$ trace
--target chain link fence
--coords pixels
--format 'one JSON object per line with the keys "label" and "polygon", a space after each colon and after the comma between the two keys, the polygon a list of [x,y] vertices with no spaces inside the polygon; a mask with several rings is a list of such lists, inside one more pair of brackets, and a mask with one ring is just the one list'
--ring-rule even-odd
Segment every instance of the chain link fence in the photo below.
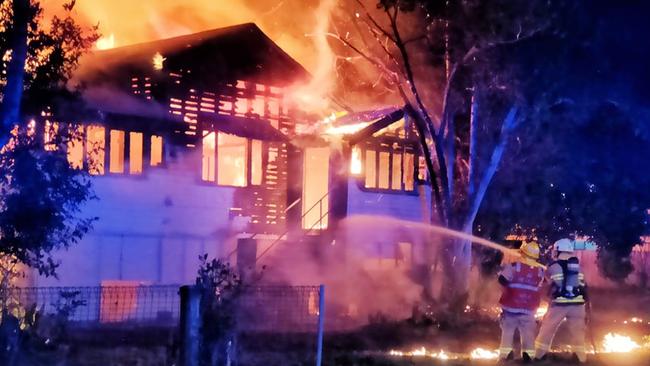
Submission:
{"label": "chain link fence", "polygon": [[[33,307],[43,314],[55,314],[65,311],[71,324],[82,325],[139,325],[174,326],[178,324],[180,312],[179,285],[167,285],[161,286],[79,287],[20,287],[10,289],[3,304],[12,313],[18,315]],[[237,312],[237,323],[240,330],[248,332],[314,332],[317,326],[319,311],[319,286],[249,286],[244,289],[238,301]]]}
{"label": "chain link fence", "polygon": [[247,332],[275,332],[290,333],[315,332],[318,324],[319,308],[319,286],[256,286],[245,288],[238,302],[238,329]]}
{"label": "chain link fence", "polygon": [[135,286],[113,287],[41,287],[11,288],[6,296],[5,305],[10,312],[16,315],[33,308],[42,314],[65,314],[69,322],[74,325],[136,325],[176,326],[180,311],[180,301],[178,293],[179,286],[173,285],[166,286]]}

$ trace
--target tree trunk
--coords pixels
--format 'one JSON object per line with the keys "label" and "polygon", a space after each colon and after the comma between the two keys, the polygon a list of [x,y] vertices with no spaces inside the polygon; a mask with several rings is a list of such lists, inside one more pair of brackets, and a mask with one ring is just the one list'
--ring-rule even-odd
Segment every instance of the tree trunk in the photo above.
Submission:
{"label": "tree trunk", "polygon": [[20,110],[24,86],[25,70],[25,65],[27,54],[27,46],[29,9],[30,5],[29,0],[13,0],[12,8],[13,12],[13,31],[10,37],[10,42],[12,51],[11,58],[7,70],[7,83],[4,89],[2,104],[0,108],[0,146],[4,146],[10,138],[10,132],[15,124],[19,122]]}

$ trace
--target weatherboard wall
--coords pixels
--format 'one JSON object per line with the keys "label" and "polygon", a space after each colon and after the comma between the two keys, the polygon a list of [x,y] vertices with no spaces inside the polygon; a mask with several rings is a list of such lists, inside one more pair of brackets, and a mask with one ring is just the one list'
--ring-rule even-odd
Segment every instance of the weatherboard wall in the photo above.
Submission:
{"label": "weatherboard wall", "polygon": [[233,201],[234,188],[209,185],[197,181],[195,174],[177,167],[151,170],[139,177],[109,175],[93,178],[94,190],[98,198],[85,205],[83,214],[87,217],[98,217],[93,229],[81,242],[57,253],[56,258],[62,261],[58,271],[59,279],[38,277],[35,281],[37,286],[95,286],[107,281],[129,281],[156,284],[173,284],[193,282],[196,275],[199,254],[221,255],[225,251],[224,246],[232,236],[229,214]]}

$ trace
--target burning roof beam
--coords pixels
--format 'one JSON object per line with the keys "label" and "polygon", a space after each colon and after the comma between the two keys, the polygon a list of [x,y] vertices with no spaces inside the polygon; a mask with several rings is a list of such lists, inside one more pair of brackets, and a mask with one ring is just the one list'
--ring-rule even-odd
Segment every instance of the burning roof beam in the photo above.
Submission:
{"label": "burning roof beam", "polygon": [[404,109],[398,109],[387,115],[375,122],[371,124],[359,131],[345,138],[350,145],[354,145],[363,140],[371,136],[378,131],[383,129],[400,120],[404,117]]}

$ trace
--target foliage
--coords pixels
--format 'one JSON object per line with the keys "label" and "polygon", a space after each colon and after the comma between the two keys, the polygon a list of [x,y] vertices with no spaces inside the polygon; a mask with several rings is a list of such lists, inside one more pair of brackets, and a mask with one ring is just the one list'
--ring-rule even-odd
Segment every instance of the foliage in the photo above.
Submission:
{"label": "foliage", "polygon": [[[422,152],[426,160],[434,203],[431,217],[437,224],[465,232],[473,232],[475,218],[510,143],[515,132],[541,104],[526,93],[526,75],[520,71],[518,51],[537,40],[540,35],[554,32],[555,14],[563,7],[563,1],[535,1],[525,2],[509,0],[490,1],[381,0],[374,3],[376,7],[367,6],[365,1],[357,0],[350,17],[358,37],[350,36],[347,29],[338,29],[335,36],[351,53],[355,53],[377,70],[384,87],[392,90],[417,128]],[[449,240],[441,255],[427,255],[426,261],[434,262],[441,258],[445,267],[445,297],[454,303],[465,297],[469,288],[469,273],[472,263],[472,243],[462,240]]]}
{"label": "foliage", "polygon": [[208,260],[208,254],[199,256],[200,264],[197,275],[196,284],[201,291],[201,335],[202,339],[201,346],[201,356],[202,364],[214,365],[222,357],[228,357],[235,350],[235,340],[234,333],[236,326],[236,308],[238,298],[242,291],[242,281],[231,266],[219,259]]}
{"label": "foliage", "polygon": [[[578,16],[576,11],[564,13],[560,27],[562,37],[547,37],[537,42],[534,49],[526,49],[516,57],[522,60],[522,71],[529,75],[527,94],[547,99],[547,109],[538,111],[530,122],[516,134],[517,143],[511,146],[512,151],[504,162],[504,169],[497,177],[477,222],[483,235],[499,240],[508,233],[522,230],[548,242],[576,233],[592,237],[600,247],[599,260],[601,271],[611,279],[622,280],[633,270],[627,257],[632,248],[648,230],[646,209],[650,206],[650,174],[644,157],[650,154],[650,132],[646,122],[649,117],[644,89],[638,87],[650,83],[650,75],[645,68],[650,52],[638,49],[635,36],[621,37],[621,29],[637,29],[641,35],[648,26],[641,15],[648,6],[630,4],[622,9],[614,9],[605,2],[596,2]],[[624,70],[616,65],[626,64]]]}
{"label": "foliage", "polygon": [[46,147],[43,141],[43,135],[32,127],[17,129],[12,140],[0,153],[0,254],[13,258],[17,261],[38,270],[41,275],[54,276],[58,265],[52,257],[53,250],[65,248],[78,242],[90,229],[95,218],[81,218],[80,213],[83,204],[94,197],[88,173],[70,167],[63,146],[72,139],[76,139],[75,132],[67,132],[65,128],[59,128],[56,134],[49,131],[52,138]]}
{"label": "foliage", "polygon": [[[80,57],[92,47],[99,37],[97,26],[89,28],[81,26],[72,16],[76,0],[68,0],[63,5],[63,15],[54,15],[49,19],[45,19],[40,1],[30,1],[28,32],[28,54],[26,62],[25,95],[23,101],[23,109],[26,114],[38,115],[54,98],[60,98],[69,94],[65,87],[79,61]],[[14,31],[13,24],[11,1],[3,1],[0,7],[0,55],[4,55],[0,64],[0,85],[6,85],[6,70],[11,56],[11,38]]]}
{"label": "foliage", "polygon": [[0,350],[0,360],[9,365],[26,355],[30,358],[35,357],[42,351],[48,351],[57,350],[66,337],[70,318],[77,308],[88,305],[86,301],[79,299],[80,291],[65,291],[61,290],[56,303],[51,304],[54,308],[54,312],[46,313],[43,309],[39,309],[35,303],[31,305],[16,303],[12,312],[8,312],[3,309],[2,320],[0,324],[0,342],[3,346]]}

